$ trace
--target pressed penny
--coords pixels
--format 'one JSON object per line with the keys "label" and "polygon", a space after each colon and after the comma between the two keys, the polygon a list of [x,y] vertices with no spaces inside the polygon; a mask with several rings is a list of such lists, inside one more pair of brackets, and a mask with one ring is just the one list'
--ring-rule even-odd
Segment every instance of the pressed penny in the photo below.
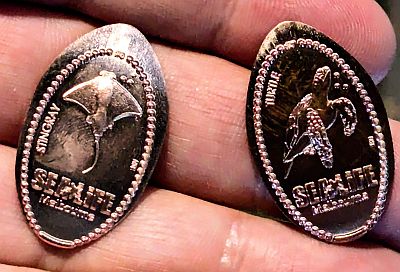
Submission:
{"label": "pressed penny", "polygon": [[113,229],[132,209],[143,191],[156,163],[166,130],[168,106],[164,86],[164,81],[159,63],[150,45],[143,35],[134,27],[123,24],[103,26],[83,36],[66,48],[56,59],[40,81],[30,106],[20,140],[16,163],[16,173],[17,187],[23,211],[30,226],[35,234],[44,241],[58,247],[71,248],[85,244],[98,238]]}
{"label": "pressed penny", "polygon": [[297,22],[283,22],[268,34],[261,47],[254,65],[249,86],[247,105],[247,125],[249,144],[264,181],[279,206],[289,219],[312,235],[327,242],[347,242],[361,237],[376,224],[385,208],[394,170],[393,148],[389,124],[383,103],[373,82],[365,70],[349,53],[328,37],[310,26]]}

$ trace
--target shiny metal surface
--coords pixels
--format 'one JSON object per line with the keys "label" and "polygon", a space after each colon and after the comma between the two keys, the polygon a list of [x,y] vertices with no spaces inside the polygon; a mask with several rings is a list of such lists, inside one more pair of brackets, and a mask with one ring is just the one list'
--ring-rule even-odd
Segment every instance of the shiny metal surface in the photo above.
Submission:
{"label": "shiny metal surface", "polygon": [[283,22],[269,33],[260,48],[250,80],[247,104],[247,126],[249,143],[256,163],[265,183],[281,209],[290,220],[315,237],[328,242],[347,242],[361,237],[376,224],[385,208],[393,177],[394,165],[392,140],[387,117],[382,101],[372,80],[360,64],[341,47],[329,38],[310,26],[297,22]]}
{"label": "shiny metal surface", "polygon": [[46,242],[58,247],[71,248],[85,244],[97,239],[112,229],[131,211],[148,182],[158,157],[166,129],[168,107],[160,65],[150,45],[142,34],[132,26],[121,24],[103,26],[83,36],[68,47],[58,56],[40,82],[34,95],[20,140],[16,164],[17,187],[22,207],[30,226],[36,235]]}

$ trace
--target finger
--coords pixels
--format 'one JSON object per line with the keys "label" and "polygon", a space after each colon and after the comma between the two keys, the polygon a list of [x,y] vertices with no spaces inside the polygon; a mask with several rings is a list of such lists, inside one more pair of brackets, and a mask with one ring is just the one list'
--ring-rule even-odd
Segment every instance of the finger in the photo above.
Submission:
{"label": "finger", "polygon": [[[150,190],[138,206],[119,226],[106,236],[78,251],[68,251],[53,249],[42,244],[30,231],[18,207],[12,169],[7,165],[0,165],[1,188],[0,193],[0,219],[2,248],[8,250],[0,250],[0,262],[15,265],[20,265],[60,271],[237,271],[336,271],[339,263],[342,271],[374,271],[378,268],[382,271],[396,271],[400,259],[400,255],[391,250],[365,243],[355,243],[348,247],[328,244],[314,240],[280,223],[254,216],[165,190]],[[12,148],[0,147],[0,159],[12,165],[15,152]]]}
{"label": "finger", "polygon": [[0,126],[0,143],[13,144],[17,143],[20,125],[23,121],[34,89],[51,62],[66,46],[84,33],[93,29],[89,24],[71,17],[68,17],[61,14],[38,9],[18,7],[0,3],[0,29],[2,33],[0,37],[0,77],[2,83],[0,89],[0,110],[2,108]]}
{"label": "finger", "polygon": [[41,270],[32,268],[16,266],[1,264],[0,265],[0,271],[5,272],[45,272],[45,270]]}
{"label": "finger", "polygon": [[[247,87],[250,71],[221,59],[196,53],[167,48],[161,45],[154,45],[164,71],[167,84],[170,109],[167,141],[159,163],[154,176],[164,187],[184,193],[227,205],[237,208],[273,212],[276,208],[271,201],[265,201],[269,196],[254,166],[248,146],[247,141],[245,122],[245,110]],[[195,86],[192,82],[198,82]]]}
{"label": "finger", "polygon": [[299,20],[314,26],[330,36],[356,57],[373,77],[376,82],[380,81],[385,75],[394,55],[395,43],[395,36],[388,18],[378,4],[372,0],[357,0],[353,1],[341,0],[316,0],[306,1],[298,0],[272,1],[244,0],[232,1],[228,0],[214,1],[181,1],[169,0],[131,1],[119,0],[110,2],[106,0],[86,1],[60,0],[56,1],[42,0],[35,0],[51,4],[63,4],[95,17],[111,22],[127,22],[138,27],[147,34],[190,46],[197,49],[211,50],[217,54],[250,67],[261,43],[267,33],[278,23],[285,20]]}
{"label": "finger", "polygon": [[387,210],[384,214],[381,220],[374,230],[371,236],[376,239],[383,241],[388,245],[398,249],[400,248],[400,235],[399,231],[400,227],[400,166],[399,162],[400,160],[400,122],[394,121],[390,122],[391,127],[395,154],[395,175],[394,180],[393,187],[391,191],[389,200]]}

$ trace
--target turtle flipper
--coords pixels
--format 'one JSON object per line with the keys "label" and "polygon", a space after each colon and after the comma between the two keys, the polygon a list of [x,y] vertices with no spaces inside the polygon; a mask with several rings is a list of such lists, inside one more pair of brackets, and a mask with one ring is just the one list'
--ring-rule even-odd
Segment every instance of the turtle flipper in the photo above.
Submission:
{"label": "turtle flipper", "polygon": [[304,131],[302,131],[301,124],[302,118],[304,119],[307,110],[311,104],[313,97],[311,93],[303,97],[301,101],[294,107],[289,117],[288,122],[288,126],[286,130],[286,140],[285,142],[286,150],[285,154],[290,153],[290,150],[294,148],[299,142]]}
{"label": "turtle flipper", "polygon": [[339,98],[329,102],[330,107],[334,108],[338,111],[342,121],[344,129],[344,133],[346,136],[350,136],[354,133],[357,123],[357,118],[355,106],[353,104],[350,100],[344,97]]}
{"label": "turtle flipper", "polygon": [[305,127],[306,123],[306,114],[308,109],[312,102],[313,98],[313,94],[311,93],[303,97],[299,103],[294,107],[289,117],[288,122],[288,126],[286,130],[286,137],[284,155],[283,162],[285,165],[285,178],[287,178],[291,170],[293,163],[294,159],[299,156],[303,155],[303,151],[310,143],[307,136],[307,132]]}
{"label": "turtle flipper", "polygon": [[332,168],[333,164],[333,149],[328,137],[326,128],[321,118],[316,110],[310,109],[307,114],[307,120],[308,126],[307,130],[309,139],[316,153],[319,157],[321,161],[325,168]]}

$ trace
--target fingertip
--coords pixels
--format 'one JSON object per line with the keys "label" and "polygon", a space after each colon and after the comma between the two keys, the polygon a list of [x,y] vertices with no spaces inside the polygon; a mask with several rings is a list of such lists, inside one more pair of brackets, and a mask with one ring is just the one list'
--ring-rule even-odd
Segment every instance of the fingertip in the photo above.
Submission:
{"label": "fingertip", "polygon": [[[39,81],[41,76],[46,70],[54,58],[71,42],[83,34],[93,29],[93,25],[69,16],[36,8],[24,8],[7,4],[0,4],[0,30],[2,34],[0,37],[0,78],[2,78],[0,108],[3,109],[2,115],[3,121],[1,124],[4,129],[0,130],[0,143],[14,146],[18,138],[19,126],[23,121],[32,93]],[[19,93],[25,94],[22,97],[17,95]]]}
{"label": "fingertip", "polygon": [[216,51],[225,56],[235,56],[238,61],[246,65],[251,64],[256,56],[259,46],[266,34],[280,22],[285,21],[300,21],[310,25],[327,35],[343,47],[363,65],[376,83],[382,80],[387,73],[393,60],[396,46],[395,34],[389,19],[383,10],[375,1],[357,0],[352,1],[344,0],[313,0],[307,1],[295,0],[293,1],[269,1],[260,3],[256,1],[239,1],[231,17],[227,20],[226,25],[216,41]]}
{"label": "fingertip", "polygon": [[400,238],[399,234],[400,216],[400,192],[399,188],[400,186],[400,182],[398,174],[396,174],[396,169],[399,169],[400,147],[400,142],[397,140],[400,139],[400,121],[390,120],[390,126],[392,135],[394,150],[395,165],[394,167],[395,171],[394,176],[393,185],[391,189],[389,197],[389,201],[387,205],[386,210],[382,217],[380,221],[373,230],[371,236],[375,239],[380,241],[390,246],[396,250],[400,250]]}
{"label": "fingertip", "polygon": [[[387,16],[381,7],[374,0],[289,0],[269,1],[249,0],[235,1],[225,0],[200,2],[195,0],[181,1],[164,0],[160,1],[144,1],[132,3],[124,0],[116,0],[112,5],[104,0],[98,0],[91,3],[79,3],[69,0],[56,0],[52,4],[65,5],[100,19],[108,21],[124,21],[135,25],[145,33],[202,50],[209,50],[226,58],[250,67],[253,62],[263,38],[270,30],[280,22],[290,20],[301,21],[315,27],[331,37],[357,58],[370,74],[376,83],[382,80],[387,73],[394,56],[396,42],[393,28]],[[45,0],[33,0],[38,2],[49,3]]]}
{"label": "fingertip", "polygon": [[394,58],[396,46],[396,39],[393,27],[388,17],[380,6],[374,1],[357,0],[353,1],[341,0],[328,0],[322,1],[318,0],[310,1],[315,5],[309,5],[299,11],[301,19],[306,23],[316,26],[321,31],[329,36],[343,47],[355,57],[363,66],[371,76],[376,84],[380,82],[386,75]]}

